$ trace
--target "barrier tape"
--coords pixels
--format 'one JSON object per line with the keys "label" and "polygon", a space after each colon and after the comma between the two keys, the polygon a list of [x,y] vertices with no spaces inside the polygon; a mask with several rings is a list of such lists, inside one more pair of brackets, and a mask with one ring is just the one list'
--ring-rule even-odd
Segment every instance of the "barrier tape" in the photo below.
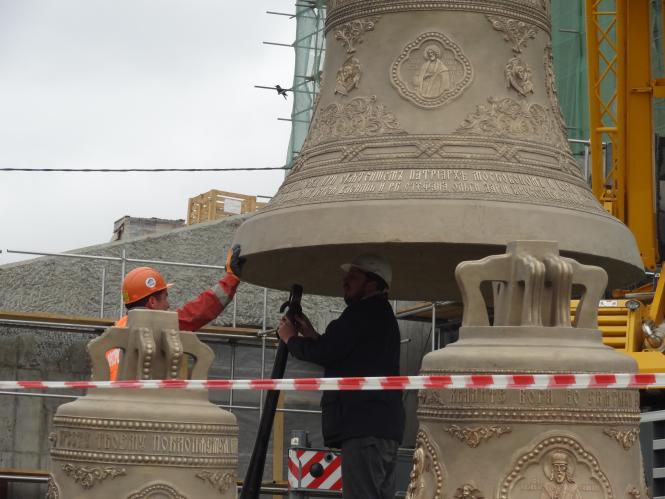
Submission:
{"label": "barrier tape", "polygon": [[599,388],[614,389],[665,388],[665,373],[615,374],[586,374],[492,374],[371,377],[277,379],[233,380],[131,380],[109,381],[0,381],[0,390],[37,389],[49,390],[56,389],[184,389],[239,390],[325,391],[381,390],[460,389],[464,388],[485,389],[527,389],[532,390],[555,389],[582,389]]}

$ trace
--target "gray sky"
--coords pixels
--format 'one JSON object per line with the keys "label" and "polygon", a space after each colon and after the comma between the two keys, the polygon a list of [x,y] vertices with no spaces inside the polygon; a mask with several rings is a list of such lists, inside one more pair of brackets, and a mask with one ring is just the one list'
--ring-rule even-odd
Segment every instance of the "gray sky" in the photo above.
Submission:
{"label": "gray sky", "polygon": [[[282,166],[285,160],[291,125],[276,118],[289,116],[291,103],[271,91],[255,89],[254,84],[292,86],[293,49],[264,45],[262,41],[293,42],[296,20],[267,14],[266,10],[293,12],[295,0],[0,0],[0,167],[43,168],[197,168]],[[283,172],[173,173],[0,173],[0,248],[58,252],[109,241],[115,219],[125,216],[186,219],[187,199],[214,188],[256,195],[273,195],[281,182]],[[0,265],[26,257],[0,253]]]}

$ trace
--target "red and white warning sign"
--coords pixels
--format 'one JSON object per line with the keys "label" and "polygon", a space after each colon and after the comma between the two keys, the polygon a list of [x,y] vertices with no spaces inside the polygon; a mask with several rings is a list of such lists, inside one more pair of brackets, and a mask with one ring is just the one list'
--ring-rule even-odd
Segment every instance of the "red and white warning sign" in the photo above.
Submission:
{"label": "red and white warning sign", "polygon": [[341,456],[338,454],[329,450],[315,449],[289,449],[288,476],[289,484],[291,489],[312,490],[342,490],[342,479]]}

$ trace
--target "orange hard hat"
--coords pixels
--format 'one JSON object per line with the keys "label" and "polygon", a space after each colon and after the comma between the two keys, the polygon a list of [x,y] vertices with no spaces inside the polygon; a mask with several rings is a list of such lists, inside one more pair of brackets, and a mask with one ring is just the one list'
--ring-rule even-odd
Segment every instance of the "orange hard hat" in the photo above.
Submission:
{"label": "orange hard hat", "polygon": [[123,281],[123,302],[126,304],[131,304],[154,293],[164,290],[172,286],[172,284],[168,284],[160,273],[154,269],[149,267],[139,267],[130,271],[125,277]]}

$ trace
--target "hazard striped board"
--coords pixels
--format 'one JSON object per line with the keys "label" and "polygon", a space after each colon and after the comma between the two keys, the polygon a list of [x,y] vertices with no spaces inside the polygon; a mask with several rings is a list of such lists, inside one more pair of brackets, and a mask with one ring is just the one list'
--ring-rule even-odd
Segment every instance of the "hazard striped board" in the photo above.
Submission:
{"label": "hazard striped board", "polygon": [[289,449],[288,474],[289,487],[293,490],[334,490],[338,491],[342,490],[342,480],[341,457],[339,454],[329,450],[317,449],[293,449]]}

